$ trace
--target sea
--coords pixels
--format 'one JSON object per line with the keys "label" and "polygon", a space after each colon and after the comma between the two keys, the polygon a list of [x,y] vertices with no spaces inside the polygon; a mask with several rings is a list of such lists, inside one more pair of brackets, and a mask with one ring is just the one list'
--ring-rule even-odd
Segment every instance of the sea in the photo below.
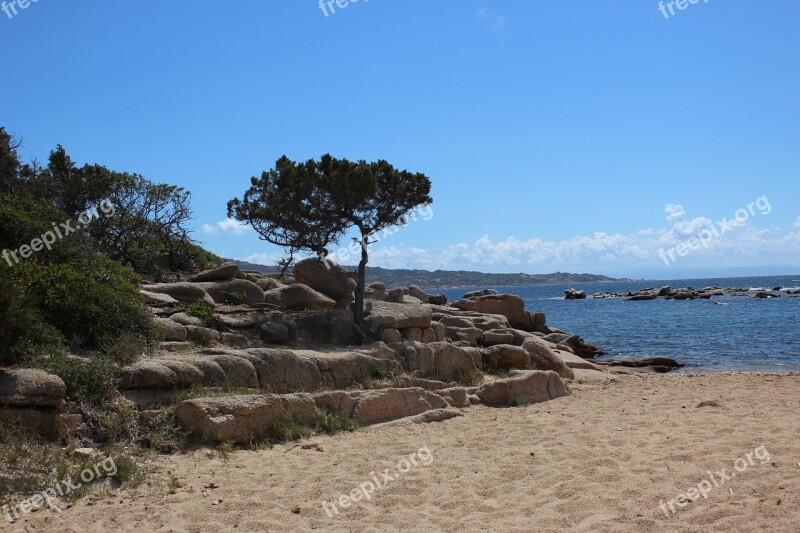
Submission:
{"label": "sea", "polygon": [[[491,288],[501,293],[516,294],[525,300],[527,310],[545,312],[548,325],[579,336],[607,352],[598,360],[661,356],[675,359],[685,364],[688,371],[735,371],[739,370],[779,372],[800,371],[800,297],[787,295],[787,290],[800,290],[800,275],[785,276],[632,281],[501,287],[478,287],[440,290],[452,301],[459,299],[468,291]],[[592,293],[630,292],[667,285],[677,288],[694,287],[748,288],[748,292],[738,295],[728,295],[707,300],[676,301],[672,300],[626,301],[622,298],[592,299]],[[587,300],[564,300],[564,291],[569,288],[585,290]],[[779,298],[767,299],[752,298],[759,291],[771,289],[782,286]]]}

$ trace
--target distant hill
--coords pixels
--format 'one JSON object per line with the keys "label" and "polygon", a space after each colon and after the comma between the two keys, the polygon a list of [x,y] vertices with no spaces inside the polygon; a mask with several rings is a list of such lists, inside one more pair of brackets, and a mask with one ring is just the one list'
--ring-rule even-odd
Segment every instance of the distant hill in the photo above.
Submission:
{"label": "distant hill", "polygon": [[[603,275],[585,274],[577,274],[557,272],[550,274],[527,274],[521,273],[509,274],[484,273],[472,271],[453,271],[437,270],[432,272],[424,270],[390,269],[367,266],[367,283],[382,281],[389,287],[406,287],[413,284],[425,289],[510,286],[604,282],[620,281]],[[242,261],[230,260],[245,270],[251,270],[269,273],[275,273],[279,270],[277,266],[268,266],[255,264]],[[345,266],[348,270],[355,271],[357,267]]]}

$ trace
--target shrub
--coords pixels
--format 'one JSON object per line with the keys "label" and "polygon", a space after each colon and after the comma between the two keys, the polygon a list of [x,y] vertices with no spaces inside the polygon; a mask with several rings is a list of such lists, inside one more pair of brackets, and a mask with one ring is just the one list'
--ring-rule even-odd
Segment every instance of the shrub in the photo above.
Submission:
{"label": "shrub", "polygon": [[189,306],[186,310],[186,314],[196,318],[202,319],[207,327],[216,328],[221,324],[220,320],[209,305],[201,301],[197,301]]}

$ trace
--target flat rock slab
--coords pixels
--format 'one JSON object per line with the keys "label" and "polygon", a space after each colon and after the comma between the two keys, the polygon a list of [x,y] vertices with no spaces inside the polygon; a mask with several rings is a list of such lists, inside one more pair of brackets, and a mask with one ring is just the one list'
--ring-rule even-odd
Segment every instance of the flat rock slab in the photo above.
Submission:
{"label": "flat rock slab", "polygon": [[553,371],[516,371],[512,377],[498,380],[481,386],[476,393],[484,404],[496,406],[517,406],[526,404],[539,403],[566,396],[566,387],[557,373]]}
{"label": "flat rock slab", "polygon": [[11,407],[59,407],[63,402],[66,395],[66,386],[61,378],[38,369],[0,369],[0,406]]}

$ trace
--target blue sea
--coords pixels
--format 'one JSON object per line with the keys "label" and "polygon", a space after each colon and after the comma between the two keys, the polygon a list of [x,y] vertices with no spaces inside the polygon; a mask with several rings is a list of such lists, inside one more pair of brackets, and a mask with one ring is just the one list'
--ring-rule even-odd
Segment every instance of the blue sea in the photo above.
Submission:
{"label": "blue sea", "polygon": [[[689,370],[701,369],[715,371],[737,370],[800,371],[800,297],[786,296],[786,290],[800,289],[800,275],[789,276],[617,282],[505,287],[482,287],[441,290],[451,301],[459,299],[470,290],[492,288],[501,293],[516,294],[524,299],[528,310],[545,312],[548,324],[578,335],[607,352],[601,359],[664,356],[686,363]],[[755,289],[741,296],[714,297],[710,300],[677,301],[663,300],[627,302],[620,298],[606,299],[591,299],[594,292],[627,292],[663,286],[700,288],[709,286]],[[757,288],[769,290],[779,286],[784,288],[780,298],[768,299],[751,298]],[[563,300],[564,292],[568,287],[586,291],[587,300]]]}

